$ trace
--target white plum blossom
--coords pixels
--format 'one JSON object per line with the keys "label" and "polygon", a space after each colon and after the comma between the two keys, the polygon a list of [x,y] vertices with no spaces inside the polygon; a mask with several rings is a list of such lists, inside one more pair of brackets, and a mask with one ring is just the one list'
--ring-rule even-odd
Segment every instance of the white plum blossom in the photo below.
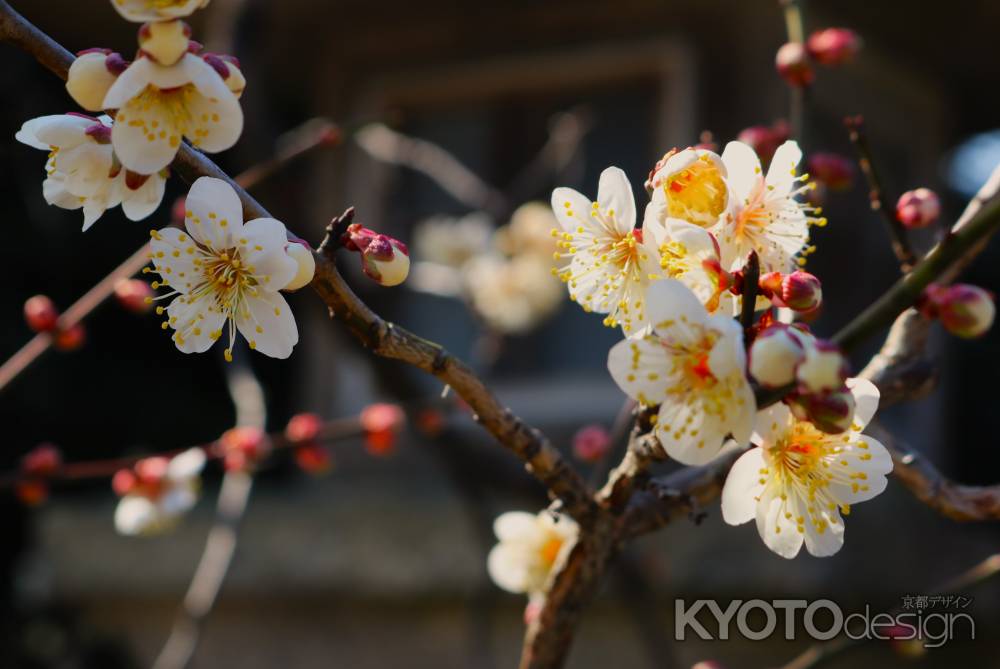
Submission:
{"label": "white plum blossom", "polygon": [[[709,312],[713,312],[723,305],[731,305],[731,300],[720,300],[731,279],[721,265],[720,250],[714,236],[703,228],[679,219],[667,218],[663,227],[652,221],[647,221],[645,228],[653,231],[659,255],[659,265],[663,277],[676,279],[693,291]],[[652,207],[647,207],[648,217]]]}
{"label": "white plum blossom", "polygon": [[104,109],[118,109],[112,135],[115,152],[125,167],[138,173],[149,174],[164,168],[174,159],[183,138],[187,138],[193,146],[207,152],[218,152],[230,148],[238,139],[243,129],[243,114],[237,97],[214,67],[198,56],[187,52],[176,64],[161,66],[148,57],[140,57],[119,76],[106,95],[103,104]]}
{"label": "white plum blossom", "polygon": [[231,186],[218,178],[202,177],[195,182],[185,200],[185,230],[169,228],[151,232],[152,268],[162,279],[152,287],[166,286],[172,290],[158,299],[174,297],[167,309],[158,308],[156,312],[169,316],[163,327],[174,329],[173,340],[182,353],[203,352],[222,336],[223,328],[228,325],[228,344],[224,355],[230,361],[237,329],[247,340],[251,348],[271,357],[287,359],[298,340],[297,327],[289,306],[279,291],[289,285],[299,272],[298,263],[286,252],[287,230],[281,222],[268,218],[255,219],[244,224],[241,202]]}
{"label": "white plum blossom", "polygon": [[804,543],[808,552],[815,556],[830,556],[841,549],[844,539],[844,516],[850,513],[852,504],[869,500],[882,492],[887,485],[886,476],[893,469],[892,459],[882,444],[861,432],[874,416],[880,395],[874,385],[864,379],[856,378],[847,381],[856,405],[853,422],[847,432],[834,435],[823,433],[807,421],[796,419],[784,404],[779,403],[759,412],[753,441],[759,445],[741,455],[730,471],[722,492],[722,515],[727,524],[738,525],[756,519],[758,532],[768,548],[784,558],[795,558]]}
{"label": "white plum blossom", "polygon": [[548,260],[530,253],[505,258],[496,254],[482,255],[466,263],[463,268],[462,275],[465,291],[476,313],[494,330],[507,334],[516,334],[530,331],[555,312],[563,301],[563,286],[551,276]]}
{"label": "white plum blossom", "polygon": [[621,325],[626,334],[636,333],[648,324],[645,293],[651,279],[660,276],[659,256],[654,233],[645,225],[636,230],[636,209],[631,186],[624,172],[617,167],[608,167],[600,176],[597,201],[593,202],[571,188],[556,188],[552,195],[552,208],[562,230],[553,230],[562,250],[555,253],[556,260],[564,259],[568,263],[554,271],[568,285],[570,297],[586,310],[608,315],[603,322],[610,327]]}
{"label": "white plum blossom", "polygon": [[562,561],[575,543],[579,528],[576,522],[567,516],[547,511],[536,514],[515,511],[502,514],[494,521],[494,531],[499,541],[489,554],[487,564],[490,577],[501,588],[513,593],[524,593],[534,598],[543,593],[548,578],[554,566]]}
{"label": "white plum blossom", "polygon": [[647,296],[652,331],[646,334],[622,341],[611,349],[608,361],[609,372],[622,390],[642,404],[649,406],[660,405],[654,430],[667,453],[681,463],[695,465],[704,464],[718,455],[728,435],[739,445],[748,444],[751,435],[756,406],[754,395],[745,375],[746,367],[742,328],[731,318],[722,314],[710,315],[690,289],[674,279],[665,279],[651,284]]}
{"label": "white plum blossom", "polygon": [[116,161],[109,139],[113,126],[111,119],[105,115],[97,119],[77,114],[61,114],[41,117],[27,121],[16,135],[16,139],[37,149],[50,151],[46,167],[47,177],[43,183],[43,196],[49,204],[71,210],[82,209],[84,214],[83,230],[87,230],[109,209],[121,204],[124,213],[131,220],[141,220],[152,214],[161,202],[165,188],[165,173],[157,172],[147,176],[131,173]]}
{"label": "white plum blossom", "polygon": [[730,206],[730,190],[726,181],[727,169],[717,154],[705,149],[688,148],[678,152],[671,152],[658,162],[647,184],[651,192],[651,200],[646,218],[664,222],[669,218],[684,220],[711,230]]}
{"label": "white plum blossom", "polygon": [[731,196],[731,206],[712,229],[719,241],[728,269],[737,269],[743,265],[750,251],[756,251],[760,262],[761,272],[786,272],[795,266],[798,254],[804,251],[808,242],[810,223],[825,224],[825,220],[810,215],[815,209],[795,198],[812,186],[803,183],[808,176],[798,176],[795,172],[803,154],[795,141],[787,141],[776,150],[766,175],[762,171],[760,160],[752,148],[742,142],[734,141],[727,144],[721,158],[726,168],[728,186]]}
{"label": "white plum blossom", "polygon": [[163,463],[166,458],[154,458],[157,462],[149,462],[158,470],[153,477],[133,477],[130,488],[119,501],[114,516],[114,524],[119,533],[128,536],[156,534],[168,530],[197,503],[200,487],[200,475],[206,460],[205,452],[200,448],[192,448]]}
{"label": "white plum blossom", "polygon": [[125,19],[133,22],[164,21],[188,16],[195,11],[208,5],[210,0],[111,0],[113,6]]}

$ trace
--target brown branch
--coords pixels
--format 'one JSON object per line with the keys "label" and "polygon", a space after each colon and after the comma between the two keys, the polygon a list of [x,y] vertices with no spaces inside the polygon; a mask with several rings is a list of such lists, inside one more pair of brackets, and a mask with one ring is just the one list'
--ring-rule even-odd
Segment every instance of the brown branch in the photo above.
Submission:
{"label": "brown branch", "polygon": [[849,137],[857,153],[859,166],[868,184],[869,190],[869,199],[871,210],[880,214],[885,224],[894,253],[904,274],[910,271],[916,262],[916,257],[909,243],[905,228],[893,213],[891,202],[887,208],[884,191],[880,177],[874,165],[872,152],[865,132],[863,116],[846,117],[843,122],[849,133]]}

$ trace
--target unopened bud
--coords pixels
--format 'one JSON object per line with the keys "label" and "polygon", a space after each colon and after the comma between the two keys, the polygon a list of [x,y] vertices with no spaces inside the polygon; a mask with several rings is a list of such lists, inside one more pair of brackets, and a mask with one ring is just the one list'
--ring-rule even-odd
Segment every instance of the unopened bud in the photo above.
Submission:
{"label": "unopened bud", "polygon": [[111,482],[112,488],[116,495],[121,496],[128,494],[134,490],[138,482],[135,473],[130,469],[119,469],[113,476]]}
{"label": "unopened bud", "polygon": [[575,457],[582,461],[591,463],[600,461],[608,452],[611,446],[611,436],[602,425],[587,425],[576,432],[572,441],[572,446]]}
{"label": "unopened bud", "polygon": [[852,61],[859,51],[862,45],[862,40],[854,31],[844,28],[829,28],[813,32],[806,42],[806,48],[810,56],[817,62],[823,65],[832,66],[841,65]]}
{"label": "unopened bud", "polygon": [[986,333],[992,325],[995,315],[994,295],[983,289],[969,284],[956,284],[948,286],[932,285],[925,290],[921,311],[929,317],[938,318],[942,324],[950,333],[963,338],[976,338]]}
{"label": "unopened bud", "polygon": [[67,328],[61,329],[55,333],[53,344],[56,349],[65,352],[73,351],[82,347],[86,340],[86,331],[84,327],[81,323],[77,323]]}
{"label": "unopened bud", "polygon": [[286,291],[295,291],[309,284],[312,280],[315,273],[315,260],[311,251],[302,244],[296,243],[288,243],[285,250],[288,256],[292,258],[297,264],[297,272],[293,279],[282,289]]}
{"label": "unopened bud", "polygon": [[169,466],[169,458],[162,456],[154,456],[142,459],[136,462],[133,469],[135,474],[137,484],[147,488],[156,488],[161,485],[166,477]]}
{"label": "unopened bud", "polygon": [[246,426],[239,426],[226,431],[218,440],[218,448],[223,458],[223,464],[226,471],[246,471],[252,469],[270,453],[270,443],[262,430],[256,427]]}
{"label": "unopened bud", "polygon": [[62,465],[62,457],[58,448],[51,443],[42,443],[23,457],[21,463],[21,471],[27,476],[35,478],[47,478],[53,475]]}
{"label": "unopened bud", "polygon": [[366,407],[359,416],[360,425],[365,432],[365,445],[368,452],[374,455],[382,455],[391,452],[395,445],[397,435],[405,421],[405,414],[399,406],[386,403],[378,403]]}
{"label": "unopened bud", "polygon": [[232,93],[238,98],[242,96],[246,86],[246,80],[241,70],[239,61],[235,57],[224,54],[207,53],[201,56],[205,62],[214,68],[224,81]]}
{"label": "unopened bud", "polygon": [[313,442],[299,445],[294,449],[294,457],[297,465],[304,471],[310,474],[317,475],[323,474],[329,472],[333,466],[333,459],[328,449],[320,444]]}
{"label": "unopened bud", "polygon": [[140,29],[138,35],[139,46],[143,53],[162,66],[170,66],[175,64],[188,52],[191,29],[184,21],[174,20],[145,23]]}
{"label": "unopened bud", "polygon": [[356,223],[349,225],[344,235],[344,247],[350,250],[359,251],[362,257],[362,268],[365,274],[383,286],[394,286],[403,282],[408,275],[410,264],[407,247],[401,242],[389,236],[375,232]]}
{"label": "unopened bud", "polygon": [[103,101],[108,91],[127,64],[119,54],[101,50],[89,50],[80,54],[72,63],[67,74],[66,88],[70,95],[80,106],[89,111],[103,111]]}
{"label": "unopened bud", "polygon": [[154,292],[147,282],[137,279],[126,279],[117,283],[114,290],[115,298],[122,307],[131,312],[139,314],[146,313],[152,309]]}
{"label": "unopened bud", "polygon": [[796,380],[796,368],[805,359],[806,350],[796,330],[779,324],[766,329],[758,335],[750,349],[749,362],[749,372],[764,388],[778,388],[789,384]]}
{"label": "unopened bud", "polygon": [[821,393],[841,390],[848,375],[849,371],[848,363],[837,347],[829,342],[821,341],[816,341],[807,347],[805,357],[796,370],[796,377],[804,393]]}
{"label": "unopened bud", "polygon": [[446,426],[446,419],[443,413],[439,410],[435,408],[427,408],[418,412],[415,419],[415,424],[418,430],[427,436],[431,437],[435,437],[441,434],[444,430]]}
{"label": "unopened bud", "polygon": [[912,229],[927,227],[935,222],[940,214],[940,200],[934,191],[926,188],[917,188],[917,189],[905,192],[899,199],[896,206],[896,217],[906,227]]}
{"label": "unopened bud", "polygon": [[318,437],[323,425],[323,421],[321,417],[313,413],[302,413],[294,416],[290,419],[285,429],[285,435],[288,440],[294,443],[300,443],[314,440]]}
{"label": "unopened bud", "polygon": [[788,42],[777,50],[775,61],[777,72],[789,85],[796,87],[805,87],[811,84],[816,76],[805,46],[797,42]]}
{"label": "unopened bud", "polygon": [[831,190],[836,191],[846,190],[852,186],[855,173],[853,162],[845,157],[835,153],[825,152],[818,152],[811,155],[808,160],[808,171],[811,177]]}
{"label": "unopened bud", "polygon": [[789,400],[789,407],[794,415],[800,419],[810,421],[817,429],[830,434],[837,434],[845,431],[852,426],[855,407],[855,402],[853,394],[843,386],[840,390],[815,394],[798,395]]}
{"label": "unopened bud", "polygon": [[800,270],[796,270],[784,276],[781,283],[780,293],[776,296],[780,299],[781,305],[796,311],[807,312],[815,309],[822,303],[822,289],[818,278],[807,272]]}
{"label": "unopened bud", "polygon": [[764,164],[769,163],[778,147],[790,138],[790,130],[788,125],[784,120],[779,120],[769,127],[761,125],[748,127],[740,132],[737,139],[741,142],[750,146]]}
{"label": "unopened bud", "polygon": [[38,506],[44,503],[48,498],[49,487],[45,482],[34,479],[21,480],[14,484],[14,492],[18,500],[23,504],[30,507]]}
{"label": "unopened bud", "polygon": [[53,301],[48,297],[44,295],[37,295],[28,299],[24,305],[24,317],[29,328],[35,332],[50,332],[56,329],[58,323],[59,313]]}

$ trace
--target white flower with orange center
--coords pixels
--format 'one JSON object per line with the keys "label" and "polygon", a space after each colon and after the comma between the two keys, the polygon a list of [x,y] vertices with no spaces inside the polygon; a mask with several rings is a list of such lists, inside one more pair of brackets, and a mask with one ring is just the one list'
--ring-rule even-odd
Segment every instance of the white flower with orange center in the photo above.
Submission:
{"label": "white flower with orange center", "polygon": [[[712,234],[699,226],[677,219],[667,218],[664,226],[648,220],[645,227],[655,232],[661,277],[677,279],[694,292],[709,312],[715,312],[721,305],[730,306],[731,300],[720,300],[730,284],[731,276],[722,268],[719,245]],[[650,216],[651,208],[647,207],[647,216]]]}
{"label": "white flower with orange center", "polygon": [[626,334],[637,332],[648,323],[644,301],[645,292],[650,280],[660,275],[659,258],[653,231],[644,224],[641,229],[635,229],[636,209],[631,186],[624,172],[615,166],[603,171],[600,177],[597,202],[593,202],[571,188],[556,188],[552,196],[552,208],[561,228],[551,232],[557,238],[560,250],[555,253],[555,260],[569,261],[563,266],[552,271],[568,285],[570,297],[586,310],[608,315],[603,322],[610,327],[621,325]]}
{"label": "white flower with orange center", "polygon": [[489,554],[487,564],[490,577],[499,587],[510,592],[537,596],[544,592],[545,586],[553,567],[564,559],[575,543],[579,528],[576,522],[567,516],[543,510],[537,515],[525,512],[508,512],[499,516],[494,523],[494,531],[499,541]]}
{"label": "white flower with orange center", "polygon": [[112,4],[119,13],[126,19],[134,22],[163,21],[188,16],[195,11],[208,5],[210,0],[112,0]]}
{"label": "white flower with orange center", "polygon": [[886,476],[893,468],[892,459],[883,445],[861,432],[874,416],[880,395],[875,385],[860,377],[846,381],[856,403],[853,423],[845,433],[827,434],[815,428],[810,422],[796,419],[784,404],[775,404],[759,413],[753,441],[759,445],[742,454],[731,469],[722,491],[722,514],[727,523],[738,526],[755,518],[759,535],[771,550],[785,558],[795,558],[803,544],[813,556],[829,556],[840,550],[844,541],[844,516],[850,513],[851,505],[871,499],[882,492],[887,485]]}
{"label": "white flower with orange center", "polygon": [[659,406],[656,424],[656,434],[667,453],[681,463],[695,465],[704,464],[717,456],[726,438],[730,437],[742,446],[749,442],[756,407],[754,395],[745,375],[746,365],[742,328],[731,318],[721,314],[710,315],[696,296],[678,280],[664,279],[650,285],[647,296],[652,332],[622,341],[609,352],[608,367],[611,375],[624,392],[645,406]]}
{"label": "white flower with orange center", "polygon": [[681,151],[669,153],[658,162],[647,184],[651,191],[651,200],[646,217],[664,223],[669,218],[680,219],[707,228],[713,228],[730,206],[730,194],[726,179],[726,167],[716,153],[703,149],[689,148]]}
{"label": "white flower with orange center", "polygon": [[732,198],[732,205],[713,230],[719,241],[728,270],[737,269],[744,264],[750,251],[757,251],[761,272],[787,272],[804,259],[799,255],[807,251],[810,224],[825,225],[825,219],[814,216],[819,210],[796,198],[812,187],[807,181],[807,175],[797,175],[796,170],[803,154],[795,141],[787,141],[776,150],[766,175],[762,171],[760,160],[752,148],[741,142],[736,141],[728,143],[721,157],[728,174],[728,183]]}
{"label": "white flower with orange center", "polygon": [[297,262],[286,252],[287,234],[285,226],[275,219],[262,218],[243,223],[242,206],[234,190],[226,181],[203,176],[194,183],[185,201],[185,231],[175,228],[153,231],[151,245],[153,269],[162,278],[152,287],[169,287],[172,291],[156,299],[174,298],[167,308],[159,307],[156,312],[168,316],[162,327],[174,329],[173,339],[179,350],[186,353],[203,352],[222,336],[224,327],[228,324],[228,344],[224,355],[230,360],[237,330],[246,338],[251,348],[272,357],[287,358],[298,340],[297,326],[287,303],[279,291],[291,285],[299,270]]}
{"label": "white flower with orange center", "polygon": [[103,109],[118,109],[112,135],[112,144],[121,162],[129,169],[142,174],[150,174],[165,168],[174,158],[184,137],[196,148],[213,153],[228,149],[236,143],[243,129],[243,114],[238,99],[214,67],[198,56],[187,52],[175,64],[164,66],[156,63],[149,57],[141,56],[116,79],[104,98]]}
{"label": "white flower with orange center", "polygon": [[69,210],[82,209],[84,214],[83,230],[87,230],[109,209],[121,204],[124,213],[131,220],[140,220],[152,214],[161,202],[165,188],[165,174],[140,175],[126,171],[116,160],[110,142],[112,122],[108,116],[94,118],[78,114],[61,114],[41,117],[27,121],[16,135],[17,140],[35,148],[50,151],[46,167],[47,178],[43,182],[43,195],[47,203]]}

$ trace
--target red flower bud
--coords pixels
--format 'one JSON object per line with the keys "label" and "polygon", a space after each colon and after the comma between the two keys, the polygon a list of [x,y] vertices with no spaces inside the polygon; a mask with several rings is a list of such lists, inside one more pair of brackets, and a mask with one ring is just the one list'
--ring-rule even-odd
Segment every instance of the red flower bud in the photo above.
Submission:
{"label": "red flower bud", "polygon": [[905,192],[899,199],[896,206],[896,217],[906,227],[912,229],[927,227],[935,222],[940,214],[940,200],[934,191],[926,188],[920,188]]}
{"label": "red flower bud", "polygon": [[226,431],[219,439],[217,443],[218,448],[222,455],[224,468],[228,471],[245,471],[253,468],[270,453],[270,444],[265,434],[260,428],[247,426],[239,426]]}
{"label": "red flower bud", "polygon": [[416,416],[415,423],[418,430],[428,436],[434,437],[440,435],[443,431],[446,424],[446,420],[444,414],[439,410],[432,408],[428,408],[420,411]]}
{"label": "red flower bud", "polygon": [[378,403],[366,407],[359,416],[360,425],[365,432],[365,438],[366,450],[373,455],[382,455],[391,452],[395,445],[396,437],[405,422],[405,415],[399,406],[386,403]]}
{"label": "red flower bud", "polygon": [[775,152],[780,145],[790,138],[790,130],[788,124],[783,120],[778,120],[770,127],[761,125],[748,127],[740,132],[737,139],[753,148],[763,164],[769,163]]}
{"label": "red flower bud", "polygon": [[777,72],[789,85],[796,87],[805,87],[811,84],[815,78],[815,73],[804,44],[789,41],[777,50],[775,61]]}
{"label": "red flower bud", "polygon": [[851,187],[855,173],[853,162],[839,154],[827,152],[817,152],[810,156],[807,164],[810,175],[817,181],[834,191],[846,190]]}
{"label": "red flower bud", "polygon": [[29,328],[38,333],[45,332],[50,332],[56,329],[59,317],[59,313],[52,300],[48,297],[44,295],[37,295],[28,299],[24,305],[24,315]]}
{"label": "red flower bud", "polygon": [[805,312],[815,310],[822,302],[822,289],[818,278],[807,272],[800,270],[795,271],[783,277],[779,295],[781,305],[794,310]]}
{"label": "red flower bud", "polygon": [[332,456],[327,448],[315,442],[309,442],[297,446],[294,451],[294,457],[297,464],[302,470],[310,474],[317,475],[327,473],[332,469],[333,463]]}
{"label": "red flower bud", "polygon": [[129,469],[119,469],[113,476],[111,482],[113,491],[119,496],[123,496],[133,491],[138,483],[137,478],[133,471]]}
{"label": "red flower bud", "polygon": [[944,327],[951,333],[963,338],[975,338],[983,335],[991,328],[995,315],[994,295],[983,289],[969,284],[958,284],[943,286],[932,284],[925,291],[920,309],[927,317],[939,319]]}
{"label": "red flower bud", "polygon": [[128,311],[139,314],[148,312],[152,307],[154,292],[147,282],[137,279],[125,279],[117,283],[114,290],[115,297],[119,304]]}
{"label": "red flower bud", "polygon": [[292,417],[285,428],[285,435],[288,440],[295,443],[307,442],[315,440],[318,436],[323,426],[323,421],[317,414],[311,413],[301,413]]}
{"label": "red flower bud", "polygon": [[48,485],[42,481],[34,479],[28,479],[16,482],[14,486],[14,492],[19,501],[28,506],[39,506],[47,500],[48,496]]}
{"label": "red flower bud", "polygon": [[806,47],[809,54],[815,61],[823,65],[832,66],[841,65],[852,61],[859,51],[862,45],[862,40],[854,31],[844,28],[829,28],[813,32],[807,40]]}
{"label": "red flower bud", "polygon": [[23,456],[21,463],[21,470],[27,476],[37,478],[46,478],[51,476],[62,466],[62,457],[60,451],[54,444],[44,443]]}
{"label": "red flower bud", "polygon": [[611,447],[611,436],[603,426],[595,424],[586,426],[577,431],[572,440],[572,446],[575,457],[582,461],[591,463],[599,461],[607,454]]}
{"label": "red flower bud", "polygon": [[58,331],[55,335],[53,343],[56,349],[66,352],[77,350],[82,347],[86,339],[86,332],[84,327],[81,323],[77,323],[72,326]]}
{"label": "red flower bud", "polygon": [[817,429],[830,434],[835,434],[843,432],[849,428],[853,421],[855,405],[854,397],[850,391],[845,388],[841,390],[822,393],[803,395],[797,395],[788,400],[789,407],[798,418],[810,421]]}
{"label": "red flower bud", "polygon": [[134,466],[134,470],[137,481],[137,483],[145,487],[158,487],[163,481],[166,476],[169,465],[169,458],[162,456],[154,456],[137,461]]}

